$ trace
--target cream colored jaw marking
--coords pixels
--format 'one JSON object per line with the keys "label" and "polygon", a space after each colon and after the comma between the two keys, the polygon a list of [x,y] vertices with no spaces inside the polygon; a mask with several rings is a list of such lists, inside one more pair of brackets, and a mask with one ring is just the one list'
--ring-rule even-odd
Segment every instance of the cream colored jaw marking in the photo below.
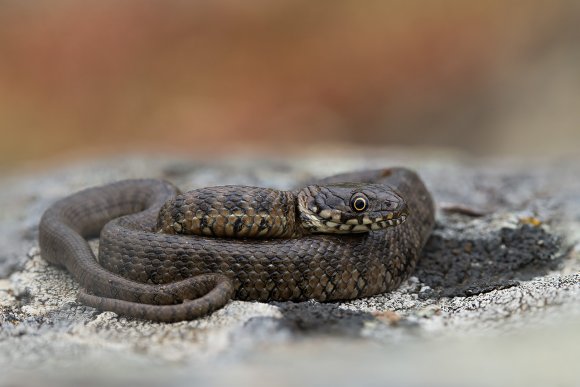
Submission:
{"label": "cream colored jaw marking", "polygon": [[[365,225],[372,224],[373,222],[368,216],[364,216],[362,220],[362,224]],[[353,225],[359,225],[359,223],[358,219],[351,219],[346,221],[346,224]]]}

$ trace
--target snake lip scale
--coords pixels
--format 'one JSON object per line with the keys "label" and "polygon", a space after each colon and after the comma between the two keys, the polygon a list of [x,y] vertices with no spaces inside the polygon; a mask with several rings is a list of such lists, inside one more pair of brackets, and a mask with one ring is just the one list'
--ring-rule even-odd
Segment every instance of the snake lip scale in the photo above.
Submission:
{"label": "snake lip scale", "polygon": [[[267,301],[336,301],[370,296],[393,290],[412,273],[434,224],[434,205],[430,194],[416,172],[403,168],[390,168],[338,174],[293,191],[241,186],[209,187],[183,193],[167,181],[151,179],[126,180],[84,190],[57,201],[43,213],[39,226],[39,243],[42,257],[50,263],[66,268],[80,285],[78,300],[87,305],[129,317],[165,322],[196,319],[221,308],[231,299]],[[98,259],[86,239],[100,235]]]}

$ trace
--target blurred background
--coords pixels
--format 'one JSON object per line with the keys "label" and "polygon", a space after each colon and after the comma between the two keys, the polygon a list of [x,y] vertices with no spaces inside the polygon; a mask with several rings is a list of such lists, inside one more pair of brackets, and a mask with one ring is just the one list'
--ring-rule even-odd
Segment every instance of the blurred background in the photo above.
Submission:
{"label": "blurred background", "polygon": [[535,1],[392,0],[386,1],[227,0],[199,1],[123,1],[89,0],[32,1],[2,0],[0,4],[0,169],[58,160],[131,151],[173,152],[199,157],[224,155],[234,151],[274,154],[341,145],[403,145],[444,147],[482,155],[554,156],[576,153],[580,144],[580,1],[571,0]]}

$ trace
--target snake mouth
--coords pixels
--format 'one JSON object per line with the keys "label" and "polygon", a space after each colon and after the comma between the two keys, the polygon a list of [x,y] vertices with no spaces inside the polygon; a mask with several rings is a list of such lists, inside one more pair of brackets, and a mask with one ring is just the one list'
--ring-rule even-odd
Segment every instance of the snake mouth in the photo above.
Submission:
{"label": "snake mouth", "polygon": [[393,217],[379,218],[372,220],[367,217],[362,218],[362,221],[358,219],[352,219],[344,223],[337,223],[331,220],[321,220],[320,225],[317,229],[317,232],[336,233],[361,233],[380,230],[386,228],[399,226],[405,222],[408,216],[408,213],[402,213],[391,216]]}
{"label": "snake mouth", "polygon": [[405,222],[407,218],[408,214],[401,214],[398,218],[388,219],[374,223],[370,225],[372,230],[376,230],[385,228],[390,227],[394,227],[399,225]]}
{"label": "snake mouth", "polygon": [[355,217],[351,219],[340,219],[339,214],[326,213],[324,210],[315,212],[303,210],[300,217],[304,228],[315,233],[331,233],[340,234],[363,233],[380,230],[392,227],[396,227],[404,223],[409,215],[406,210],[395,212],[389,212],[387,215],[379,214],[375,217],[367,214]]}

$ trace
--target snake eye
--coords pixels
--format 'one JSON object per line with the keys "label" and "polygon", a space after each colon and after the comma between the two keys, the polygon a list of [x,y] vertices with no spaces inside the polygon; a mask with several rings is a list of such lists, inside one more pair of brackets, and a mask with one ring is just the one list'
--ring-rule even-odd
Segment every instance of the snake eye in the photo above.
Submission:
{"label": "snake eye", "polygon": [[356,195],[351,198],[350,205],[352,209],[356,212],[362,212],[366,210],[368,206],[368,201],[365,197],[357,195]]}

